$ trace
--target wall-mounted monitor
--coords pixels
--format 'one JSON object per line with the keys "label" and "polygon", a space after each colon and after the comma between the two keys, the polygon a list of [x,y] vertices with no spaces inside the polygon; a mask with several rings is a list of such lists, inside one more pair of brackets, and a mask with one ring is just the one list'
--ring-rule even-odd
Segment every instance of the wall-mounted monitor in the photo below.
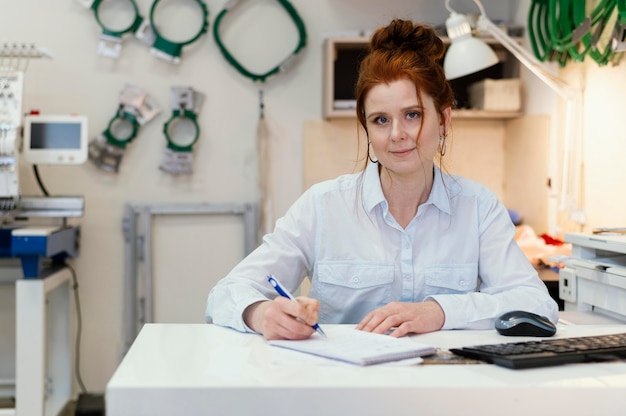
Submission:
{"label": "wall-mounted monitor", "polygon": [[29,115],[24,118],[23,141],[23,153],[25,161],[32,164],[80,164],[86,161],[88,153],[87,122],[87,117],[78,115]]}

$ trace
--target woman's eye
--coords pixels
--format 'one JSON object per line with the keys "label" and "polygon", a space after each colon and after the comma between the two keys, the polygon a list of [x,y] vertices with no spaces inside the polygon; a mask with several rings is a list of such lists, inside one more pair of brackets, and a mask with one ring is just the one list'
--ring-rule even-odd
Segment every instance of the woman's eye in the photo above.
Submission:
{"label": "woman's eye", "polygon": [[386,117],[380,116],[374,120],[376,124],[384,124],[388,122],[388,119]]}
{"label": "woman's eye", "polygon": [[421,117],[421,113],[416,111],[412,112],[407,113],[407,118],[410,119],[419,119]]}

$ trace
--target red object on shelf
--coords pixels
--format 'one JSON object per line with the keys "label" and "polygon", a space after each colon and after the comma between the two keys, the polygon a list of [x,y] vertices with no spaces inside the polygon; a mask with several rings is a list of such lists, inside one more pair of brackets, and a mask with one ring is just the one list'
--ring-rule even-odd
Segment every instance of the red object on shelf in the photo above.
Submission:
{"label": "red object on shelf", "polygon": [[539,236],[545,241],[545,243],[549,245],[560,246],[564,244],[564,242],[558,239],[556,239],[544,233]]}

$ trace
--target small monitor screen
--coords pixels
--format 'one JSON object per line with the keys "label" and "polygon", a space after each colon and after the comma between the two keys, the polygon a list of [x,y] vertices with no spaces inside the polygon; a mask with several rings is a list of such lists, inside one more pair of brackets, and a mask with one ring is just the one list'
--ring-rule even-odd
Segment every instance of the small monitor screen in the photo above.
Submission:
{"label": "small monitor screen", "polygon": [[51,116],[41,115],[28,115],[24,122],[23,153],[26,161],[33,164],[81,164],[87,159],[88,148],[87,137],[87,118],[83,116],[65,116],[55,115]]}
{"label": "small monitor screen", "polygon": [[31,122],[30,139],[30,149],[79,149],[81,146],[80,136],[81,138],[81,127],[80,123],[41,123]]}

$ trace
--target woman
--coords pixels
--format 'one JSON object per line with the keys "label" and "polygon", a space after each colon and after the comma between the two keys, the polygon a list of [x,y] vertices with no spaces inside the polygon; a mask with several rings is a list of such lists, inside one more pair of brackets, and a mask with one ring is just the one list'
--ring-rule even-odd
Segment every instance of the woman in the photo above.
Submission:
{"label": "woman", "polygon": [[[366,132],[370,153],[364,171],[314,185],[301,196],[277,223],[274,232],[265,236],[262,244],[213,288],[207,303],[207,320],[243,331],[255,331],[270,339],[301,339],[309,337],[314,331],[310,326],[316,323],[354,323],[360,330],[383,333],[393,329],[392,336],[448,329],[491,329],[497,316],[507,311],[520,309],[546,316],[555,323],[558,318],[558,308],[532,266],[514,241],[515,229],[507,210],[492,192],[480,184],[442,171],[454,97],[439,61],[444,55],[444,46],[432,29],[403,20],[395,20],[373,34],[368,55],[362,61],[356,88],[358,120]],[[265,278],[270,274],[278,277],[289,290],[296,290],[307,275],[311,280],[310,297],[301,297],[295,302],[277,296]]]}

